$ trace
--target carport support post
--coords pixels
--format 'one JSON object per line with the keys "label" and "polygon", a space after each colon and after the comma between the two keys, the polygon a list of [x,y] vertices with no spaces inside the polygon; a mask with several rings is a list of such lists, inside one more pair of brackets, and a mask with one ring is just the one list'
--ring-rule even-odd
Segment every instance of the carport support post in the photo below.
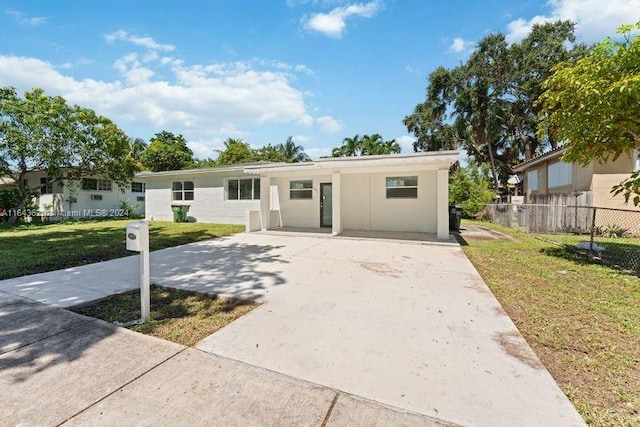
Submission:
{"label": "carport support post", "polygon": [[437,238],[443,240],[449,240],[448,207],[448,178],[449,176],[448,169],[438,169],[436,179],[437,194],[436,201],[436,214],[437,234]]}
{"label": "carport support post", "polygon": [[270,183],[271,185],[271,177],[260,176],[260,203],[261,225],[261,230],[264,231],[268,230],[270,227],[270,218],[271,204],[270,200],[271,192]]}
{"label": "carport support post", "polygon": [[334,172],[332,175],[332,235],[338,235],[342,232],[341,217],[341,174],[338,172]]}

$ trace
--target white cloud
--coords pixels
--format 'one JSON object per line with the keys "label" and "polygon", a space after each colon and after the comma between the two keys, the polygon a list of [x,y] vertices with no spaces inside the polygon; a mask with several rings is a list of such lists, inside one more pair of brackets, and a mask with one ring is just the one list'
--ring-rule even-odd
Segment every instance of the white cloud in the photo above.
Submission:
{"label": "white cloud", "polygon": [[450,51],[454,53],[465,53],[472,49],[475,43],[472,41],[468,41],[458,37],[454,38],[449,48]]}
{"label": "white cloud", "polygon": [[151,50],[168,51],[175,51],[175,46],[171,44],[161,44],[157,42],[152,38],[148,36],[139,36],[131,34],[123,30],[118,30],[104,36],[108,42],[123,41],[131,43],[137,46],[143,47]]}
{"label": "white cloud", "polygon": [[22,25],[26,25],[35,26],[40,25],[46,22],[50,17],[27,17],[21,12],[17,10],[10,9],[6,11],[6,14],[10,16],[17,22]]}
{"label": "white cloud", "polygon": [[334,118],[330,116],[317,117],[316,121],[323,131],[330,134],[334,134],[340,132],[344,128],[344,124],[341,120]]}
{"label": "white cloud", "polygon": [[637,22],[640,17],[640,0],[550,0],[546,3],[551,12],[547,15],[538,15],[529,20],[518,18],[507,25],[508,32],[507,37],[508,42],[516,42],[521,40],[527,35],[534,24],[558,20],[570,20],[576,22],[576,33],[580,40],[594,42],[614,33],[616,28],[621,24]]}
{"label": "white cloud", "polygon": [[193,141],[189,141],[187,144],[189,148],[193,151],[195,157],[203,159],[210,158],[217,158],[218,154],[212,147],[213,143],[199,142]]}
{"label": "white cloud", "polygon": [[404,70],[411,74],[422,75],[423,73],[423,72],[420,68],[412,66],[413,65],[406,65]]}
{"label": "white cloud", "polygon": [[[308,114],[304,93],[292,86],[287,73],[277,70],[257,70],[249,63],[218,63],[207,65],[187,65],[177,60],[165,63],[164,79],[154,74],[154,69],[162,66],[161,59],[143,64],[137,54],[130,54],[116,61],[114,65],[121,77],[114,80],[79,79],[63,74],[64,70],[49,63],[35,58],[0,55],[0,81],[16,87],[21,92],[36,87],[43,87],[48,94],[62,95],[71,103],[82,105],[110,118],[123,127],[131,125],[159,131],[164,128],[175,129],[188,135],[210,138],[216,136],[244,135],[242,128],[263,124],[294,123],[315,120]],[[326,117],[316,122],[321,128],[330,128],[341,122]]]}
{"label": "white cloud", "polygon": [[353,4],[337,7],[327,13],[319,13],[304,17],[302,21],[303,27],[310,31],[316,31],[328,36],[336,38],[340,38],[346,29],[346,19],[355,16],[370,18],[374,16],[380,9],[380,4],[378,0],[367,3],[361,3]]}
{"label": "white cloud", "polygon": [[401,148],[401,152],[405,154],[412,153],[414,152],[413,148],[413,144],[416,139],[414,136],[408,135],[404,135],[394,138]]}

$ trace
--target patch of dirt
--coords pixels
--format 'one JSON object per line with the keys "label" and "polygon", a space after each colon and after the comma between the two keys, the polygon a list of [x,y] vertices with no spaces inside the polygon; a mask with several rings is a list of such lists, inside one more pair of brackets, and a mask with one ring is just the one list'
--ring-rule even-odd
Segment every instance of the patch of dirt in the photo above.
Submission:
{"label": "patch of dirt", "polygon": [[495,339],[502,347],[506,353],[533,368],[538,370],[544,368],[542,363],[528,345],[522,336],[516,331],[506,332],[499,334]]}
{"label": "patch of dirt", "polygon": [[463,228],[461,228],[459,233],[461,237],[465,240],[500,241],[515,241],[517,240],[513,237],[488,228],[479,226],[470,225]]}
{"label": "patch of dirt", "polygon": [[396,278],[402,277],[402,271],[385,263],[373,262],[363,262],[359,265],[366,269],[374,272],[380,274]]}

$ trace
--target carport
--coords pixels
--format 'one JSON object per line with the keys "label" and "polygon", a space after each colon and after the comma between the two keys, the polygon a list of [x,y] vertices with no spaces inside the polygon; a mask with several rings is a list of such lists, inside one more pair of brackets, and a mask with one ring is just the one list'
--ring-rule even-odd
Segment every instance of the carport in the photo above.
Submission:
{"label": "carport", "polygon": [[244,173],[260,175],[260,214],[254,216],[250,229],[293,228],[330,228],[333,235],[341,235],[344,230],[431,233],[444,240],[449,239],[448,218],[448,170],[457,159],[458,151],[418,153],[403,155],[355,157],[345,158],[326,158],[307,163],[291,164],[254,165],[245,167]]}

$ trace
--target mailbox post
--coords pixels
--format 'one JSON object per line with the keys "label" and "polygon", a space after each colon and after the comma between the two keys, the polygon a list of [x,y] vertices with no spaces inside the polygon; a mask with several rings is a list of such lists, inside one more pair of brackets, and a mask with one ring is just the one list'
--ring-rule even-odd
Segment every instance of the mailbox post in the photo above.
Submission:
{"label": "mailbox post", "polygon": [[147,220],[142,220],[127,224],[126,229],[126,249],[132,251],[136,251],[140,253],[141,309],[141,322],[143,323],[149,320],[150,316],[150,273],[149,250],[149,226]]}

